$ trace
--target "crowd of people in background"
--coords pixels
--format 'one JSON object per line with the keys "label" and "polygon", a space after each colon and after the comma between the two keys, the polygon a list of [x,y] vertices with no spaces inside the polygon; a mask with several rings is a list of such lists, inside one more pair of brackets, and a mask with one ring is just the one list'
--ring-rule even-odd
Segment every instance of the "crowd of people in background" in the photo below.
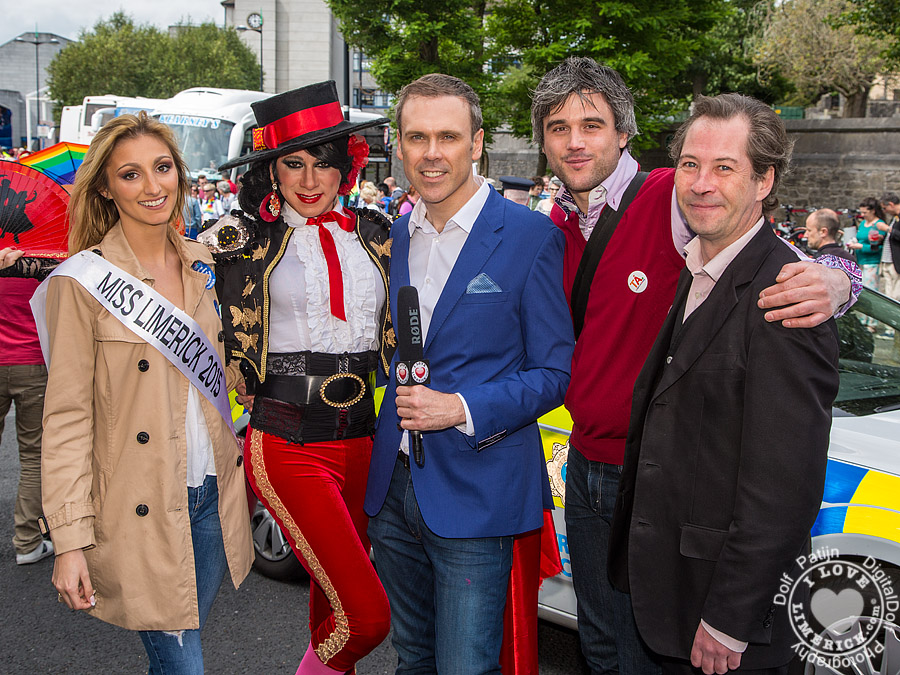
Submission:
{"label": "crowd of people in background", "polygon": [[806,246],[814,257],[826,254],[837,255],[857,262],[862,270],[864,285],[900,302],[900,196],[893,192],[886,192],[880,198],[866,197],[858,204],[858,216],[851,212],[850,224],[842,225],[839,213],[831,209],[817,209],[808,216],[805,224]]}

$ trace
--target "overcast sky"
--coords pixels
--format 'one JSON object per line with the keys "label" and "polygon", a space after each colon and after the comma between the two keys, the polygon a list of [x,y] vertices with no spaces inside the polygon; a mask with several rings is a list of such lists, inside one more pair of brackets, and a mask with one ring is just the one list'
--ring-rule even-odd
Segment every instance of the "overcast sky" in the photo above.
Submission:
{"label": "overcast sky", "polygon": [[11,11],[17,0],[1,0],[0,5],[7,6],[10,11],[4,11],[4,20],[0,32],[0,45],[27,31],[34,31],[36,23],[38,31],[54,33],[70,39],[76,39],[82,29],[89,30],[101,19],[106,19],[115,12],[121,10],[128,14],[139,24],[152,24],[162,29],[189,18],[195,24],[210,20],[222,25],[224,12],[219,0],[153,0],[141,2],[124,3],[120,0],[26,0],[17,5],[25,11]]}

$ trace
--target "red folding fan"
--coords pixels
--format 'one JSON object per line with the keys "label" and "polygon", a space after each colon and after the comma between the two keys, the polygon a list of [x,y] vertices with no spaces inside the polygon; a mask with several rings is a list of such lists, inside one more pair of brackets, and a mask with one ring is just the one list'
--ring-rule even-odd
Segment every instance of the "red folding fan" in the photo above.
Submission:
{"label": "red folding fan", "polygon": [[48,176],[31,168],[14,162],[0,161],[0,248],[11,246],[24,251],[26,257],[52,258],[61,259],[67,257],[68,222],[67,209],[70,196],[61,186]]}

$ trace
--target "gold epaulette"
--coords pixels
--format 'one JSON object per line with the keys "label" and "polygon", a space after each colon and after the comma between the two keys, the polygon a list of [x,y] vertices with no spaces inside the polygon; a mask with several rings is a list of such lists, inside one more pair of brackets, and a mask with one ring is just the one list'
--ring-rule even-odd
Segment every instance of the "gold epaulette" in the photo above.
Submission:
{"label": "gold epaulette", "polygon": [[247,219],[231,215],[227,215],[220,218],[217,222],[197,236],[197,241],[207,246],[217,260],[226,260],[235,258],[243,253],[248,244],[255,234],[255,226]]}

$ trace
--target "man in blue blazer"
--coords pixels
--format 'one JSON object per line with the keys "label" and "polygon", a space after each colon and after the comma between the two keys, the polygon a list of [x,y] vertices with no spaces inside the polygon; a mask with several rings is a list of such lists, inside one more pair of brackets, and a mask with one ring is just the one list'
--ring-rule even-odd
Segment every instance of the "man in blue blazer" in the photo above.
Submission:
{"label": "man in blue blazer", "polygon": [[[499,654],[514,535],[539,528],[552,501],[536,418],[562,403],[568,382],[574,338],[562,286],[563,235],[546,217],[503,199],[474,172],[471,165],[482,153],[483,134],[478,96],[459,79],[432,73],[404,87],[396,106],[399,137],[398,157],[421,198],[413,211],[392,226],[391,307],[396,322],[398,288],[412,284],[419,290],[425,357],[431,361],[431,385],[397,386],[393,370],[377,425],[366,498],[375,560],[391,604],[393,641],[399,657],[397,673],[499,673]],[[408,430],[422,431],[423,464],[409,458]]]}

